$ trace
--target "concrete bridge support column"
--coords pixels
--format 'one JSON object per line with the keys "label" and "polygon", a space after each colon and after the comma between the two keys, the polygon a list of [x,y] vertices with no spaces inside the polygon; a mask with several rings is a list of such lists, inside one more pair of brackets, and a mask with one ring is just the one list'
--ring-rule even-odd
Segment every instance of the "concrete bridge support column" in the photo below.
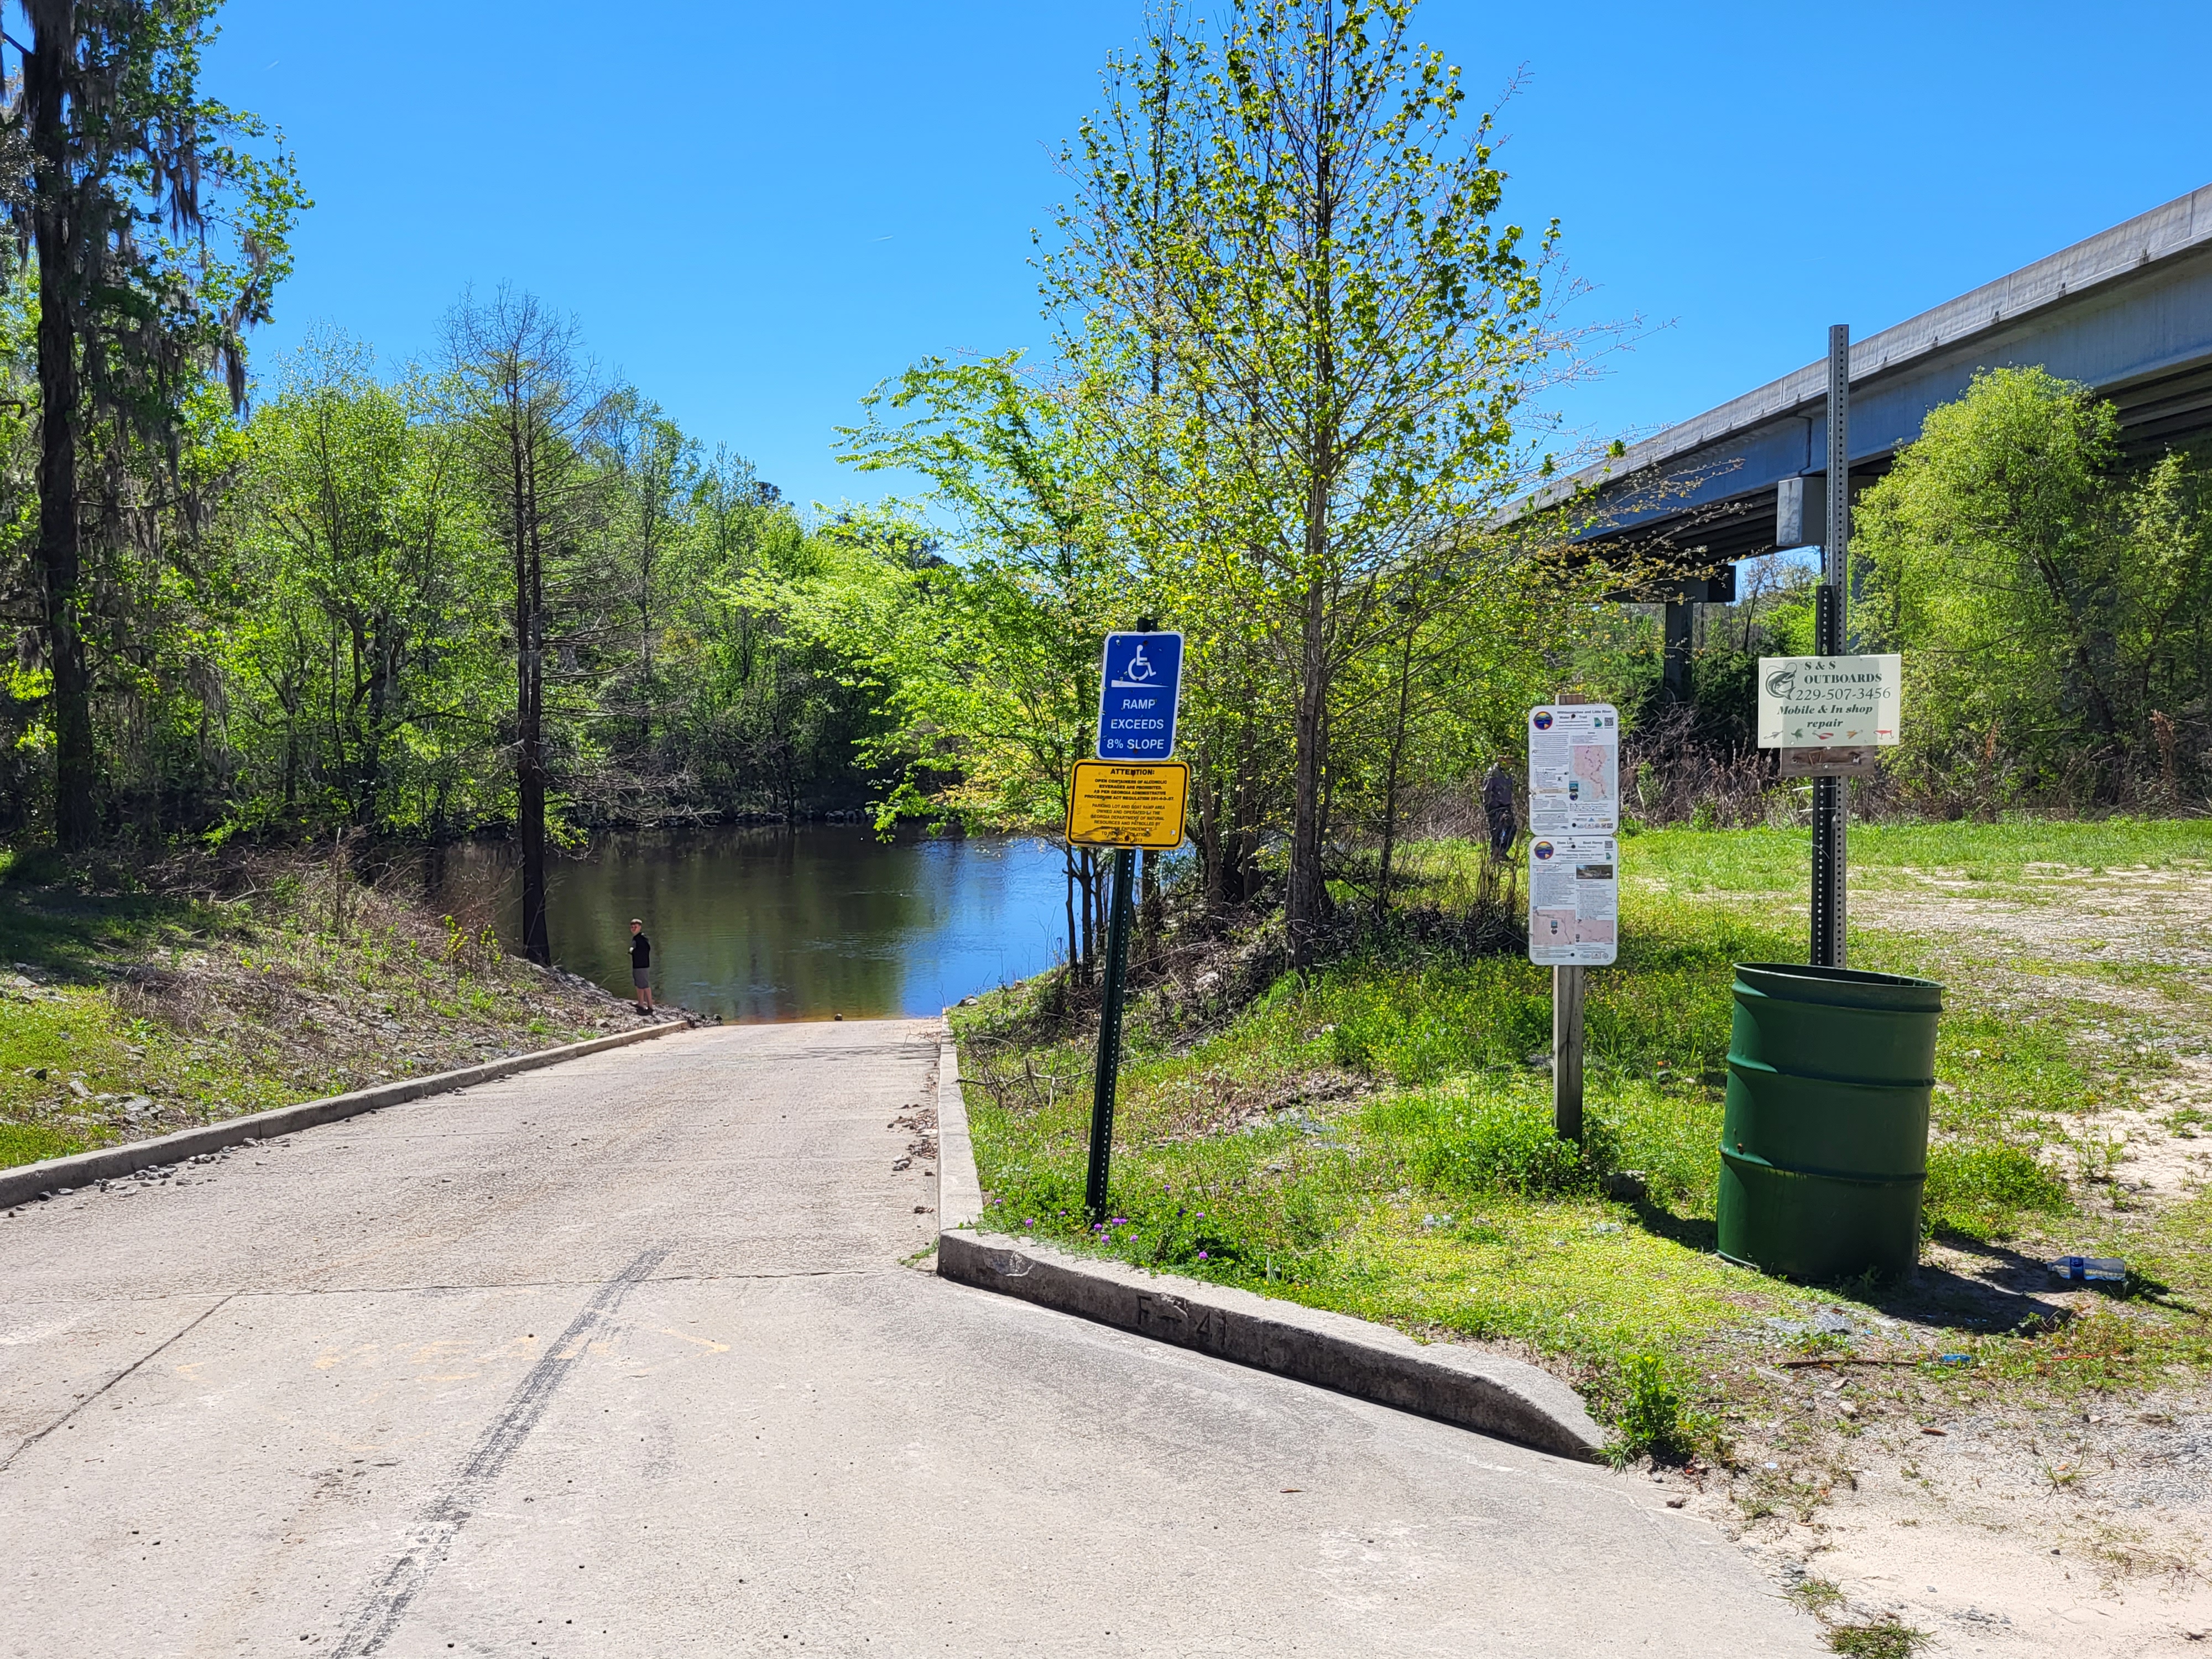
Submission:
{"label": "concrete bridge support column", "polygon": [[1691,670],[1693,616],[1690,601],[1677,599],[1663,605],[1662,700],[1668,705],[1686,704],[1692,698]]}

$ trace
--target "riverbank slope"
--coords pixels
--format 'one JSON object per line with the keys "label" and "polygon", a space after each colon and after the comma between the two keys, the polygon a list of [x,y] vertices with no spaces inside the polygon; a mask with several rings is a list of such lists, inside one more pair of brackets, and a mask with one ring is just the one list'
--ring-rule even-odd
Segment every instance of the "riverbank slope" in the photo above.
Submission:
{"label": "riverbank slope", "polygon": [[482,920],[437,915],[401,894],[366,885],[344,871],[292,855],[179,856],[154,864],[61,863],[0,853],[0,1166],[27,1163],[372,1085],[585,1038],[639,1023],[629,1005],[588,981],[509,957]]}

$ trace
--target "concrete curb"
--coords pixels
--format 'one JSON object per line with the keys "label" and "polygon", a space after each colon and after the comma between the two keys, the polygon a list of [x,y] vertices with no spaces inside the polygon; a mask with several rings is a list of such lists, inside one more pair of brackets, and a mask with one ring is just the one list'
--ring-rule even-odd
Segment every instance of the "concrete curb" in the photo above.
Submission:
{"label": "concrete curb", "polygon": [[957,1045],[947,1036],[941,1043],[937,1079],[938,1162],[938,1208],[940,1237],[950,1228],[974,1228],[978,1224],[983,1205],[960,1085]]}
{"label": "concrete curb", "polygon": [[1139,1269],[981,1231],[981,1196],[958,1077],[956,1046],[948,1039],[942,1046],[938,1077],[939,1275],[956,1282],[1019,1298],[1160,1340],[1577,1460],[1594,1460],[1607,1438],[1572,1389],[1534,1365],[1448,1344],[1421,1344],[1388,1327],[1237,1289]]}
{"label": "concrete curb", "polygon": [[74,1188],[245,1143],[279,1136],[380,1109],[694,1028],[690,1021],[671,1021],[536,1052],[295,1104],[131,1143],[0,1170],[0,1210],[33,1200],[44,1194]]}

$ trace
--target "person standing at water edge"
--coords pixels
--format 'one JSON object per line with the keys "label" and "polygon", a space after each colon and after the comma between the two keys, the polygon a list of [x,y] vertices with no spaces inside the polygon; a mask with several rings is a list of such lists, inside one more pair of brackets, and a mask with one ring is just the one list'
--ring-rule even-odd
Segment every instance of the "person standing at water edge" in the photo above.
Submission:
{"label": "person standing at water edge", "polygon": [[650,984],[651,942],[644,933],[641,919],[634,918],[631,922],[630,949],[632,979],[637,1012],[647,1014],[653,1011],[653,994]]}
{"label": "person standing at water edge", "polygon": [[1482,794],[1492,859],[1503,860],[1510,851],[1516,830],[1513,781],[1500,763],[1494,760],[1484,781]]}

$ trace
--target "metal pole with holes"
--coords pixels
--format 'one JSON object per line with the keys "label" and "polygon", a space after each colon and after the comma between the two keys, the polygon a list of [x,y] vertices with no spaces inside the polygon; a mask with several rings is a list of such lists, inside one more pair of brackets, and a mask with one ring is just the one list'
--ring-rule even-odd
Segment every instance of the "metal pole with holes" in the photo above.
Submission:
{"label": "metal pole with holes", "polygon": [[[1849,541],[1849,378],[1850,331],[1847,325],[1835,325],[1829,331],[1827,421],[1826,521],[1823,536],[1822,580],[1816,591],[1815,655],[1838,656],[1848,651]],[[1814,780],[1809,962],[1814,966],[1846,967],[1848,779],[1823,776]]]}
{"label": "metal pole with holes", "polygon": [[1085,1192],[1085,1216],[1093,1225],[1107,1218],[1109,1172],[1123,1009],[1123,991],[1132,904],[1134,852],[1122,847],[1115,850],[1098,1054],[1096,1068]]}

